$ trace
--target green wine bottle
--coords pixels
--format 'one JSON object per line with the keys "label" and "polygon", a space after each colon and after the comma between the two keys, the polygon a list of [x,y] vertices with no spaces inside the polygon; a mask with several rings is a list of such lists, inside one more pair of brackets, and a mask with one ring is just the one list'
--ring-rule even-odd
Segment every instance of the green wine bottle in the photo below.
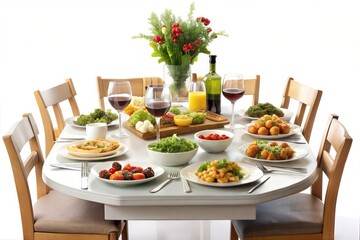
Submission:
{"label": "green wine bottle", "polygon": [[222,113],[221,112],[221,76],[216,73],[216,55],[209,55],[209,59],[210,67],[209,73],[204,76],[205,85],[206,89],[207,107],[208,112],[209,111],[215,112],[218,114]]}

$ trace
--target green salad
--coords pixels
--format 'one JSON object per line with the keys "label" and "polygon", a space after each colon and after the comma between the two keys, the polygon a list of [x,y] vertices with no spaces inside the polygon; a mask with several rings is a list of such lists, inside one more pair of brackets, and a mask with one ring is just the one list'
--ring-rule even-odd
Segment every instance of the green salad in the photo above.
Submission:
{"label": "green salad", "polygon": [[170,137],[162,138],[160,141],[149,144],[149,148],[154,151],[166,153],[172,153],[185,152],[193,150],[197,148],[198,148],[197,144],[183,137],[175,135],[174,133],[174,135]]}
{"label": "green salad", "polygon": [[109,124],[113,121],[118,118],[118,114],[114,113],[112,113],[110,109],[108,109],[105,111],[99,108],[96,108],[94,111],[89,114],[82,114],[74,121],[73,121],[75,125],[85,126],[86,124],[93,123],[101,122]]}

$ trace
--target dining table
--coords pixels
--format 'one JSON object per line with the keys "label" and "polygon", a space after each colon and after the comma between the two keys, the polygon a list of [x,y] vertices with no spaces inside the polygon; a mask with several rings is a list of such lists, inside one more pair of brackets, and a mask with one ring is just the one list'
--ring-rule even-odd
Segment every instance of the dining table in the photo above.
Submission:
{"label": "dining table", "polygon": [[[156,165],[156,159],[150,159],[145,145],[155,141],[155,139],[144,140],[125,129],[131,136],[117,139],[124,148],[123,153],[117,156],[104,159],[89,159],[88,164],[89,168],[88,189],[81,189],[81,172],[76,170],[54,167],[54,164],[58,164],[79,166],[82,161],[70,158],[60,152],[69,143],[65,138],[86,138],[85,128],[68,124],[58,138],[65,140],[57,142],[47,157],[43,167],[43,179],[50,188],[75,197],[104,204],[105,219],[118,220],[215,220],[256,219],[256,205],[269,201],[277,199],[300,192],[311,186],[318,176],[317,161],[313,151],[301,135],[301,131],[285,139],[278,139],[274,141],[292,141],[296,135],[296,139],[306,142],[293,145],[307,149],[307,155],[293,161],[287,161],[276,164],[280,166],[306,168],[306,173],[287,173],[273,172],[265,173],[259,178],[251,182],[229,186],[210,186],[199,181],[192,181],[187,179],[190,186],[191,192],[184,192],[183,185],[181,179],[173,180],[162,189],[154,194],[149,191],[167,179],[170,172],[180,171],[187,167],[197,163],[222,159],[226,159],[237,162],[241,165],[251,166],[255,167],[256,161],[246,158],[240,151],[240,146],[253,142],[258,138],[246,133],[246,129],[226,130],[234,132],[234,138],[231,144],[224,152],[216,153],[209,153],[200,148],[188,164],[180,166],[160,166],[164,171],[163,175],[141,184],[120,186],[101,181],[91,169],[100,163],[117,161],[122,164],[131,163],[144,165]],[[248,124],[250,120],[237,114],[235,121],[244,125]],[[118,130],[118,125],[109,125],[107,137],[111,138],[111,134]],[[247,193],[252,187],[270,176],[267,181],[251,193]],[[180,135],[194,142],[194,132]],[[229,116],[230,109],[223,108],[223,114]]]}

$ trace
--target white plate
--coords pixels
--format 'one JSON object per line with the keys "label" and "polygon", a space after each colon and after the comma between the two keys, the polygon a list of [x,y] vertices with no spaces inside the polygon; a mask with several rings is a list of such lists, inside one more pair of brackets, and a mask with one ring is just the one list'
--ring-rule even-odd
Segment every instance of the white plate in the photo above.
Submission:
{"label": "white plate", "polygon": [[[294,161],[301,159],[307,156],[309,152],[308,147],[307,148],[306,144],[295,144],[284,141],[285,142],[296,152],[294,157],[290,159],[284,160],[272,160],[260,159],[249,157],[245,154],[247,148],[250,143],[245,144],[241,146],[240,147],[239,149],[241,154],[245,157],[252,160],[265,162],[272,163],[278,163]],[[283,142],[278,141],[278,144],[280,144]]]}
{"label": "white plate", "polygon": [[[65,121],[69,126],[81,128],[87,128],[84,126],[78,125],[73,122],[77,120],[77,117],[72,117],[65,120]],[[117,119],[113,121],[107,125],[108,127],[113,126],[117,124],[118,124],[118,119]]]}
{"label": "white plate", "polygon": [[[284,108],[279,108],[284,112],[284,116],[283,117],[279,117],[283,120],[289,122],[291,119],[294,113],[293,112],[289,110]],[[246,112],[248,108],[245,109],[241,109],[239,112],[239,114],[241,117],[251,120],[255,120],[259,118],[253,117],[248,116],[245,112]]]}
{"label": "white plate", "polygon": [[116,150],[103,153],[80,153],[81,155],[76,156],[69,153],[67,149],[68,145],[76,143],[80,143],[84,141],[76,141],[69,143],[60,145],[60,146],[56,148],[58,154],[63,157],[75,160],[79,160],[94,161],[107,159],[119,156],[125,154],[129,149],[128,147],[120,143],[121,144],[120,148],[116,149]]}
{"label": "white plate", "polygon": [[[91,173],[98,179],[104,182],[112,184],[119,186],[127,186],[140,184],[151,181],[159,177],[164,173],[164,169],[156,165],[133,162],[129,162],[132,165],[141,167],[145,169],[145,168],[150,167],[153,169],[155,174],[154,177],[142,179],[143,180],[112,180],[101,178],[99,176],[99,172],[104,169],[108,169],[107,170],[111,167],[113,162],[108,162],[98,163],[91,168]],[[127,162],[121,162],[121,165],[124,166]]]}
{"label": "white plate", "polygon": [[301,131],[301,127],[297,125],[288,123],[290,126],[290,132],[287,134],[269,135],[262,135],[249,133],[247,130],[249,126],[252,123],[245,125],[245,129],[242,130],[247,134],[250,135],[259,139],[266,139],[270,140],[286,138],[291,136]]}
{"label": "white plate", "polygon": [[181,176],[192,182],[197,183],[203,185],[217,187],[229,187],[242,185],[250,183],[256,181],[262,177],[263,176],[263,172],[256,167],[252,165],[244,163],[237,162],[240,167],[244,169],[248,173],[239,182],[219,183],[209,183],[202,180],[194,174],[195,170],[196,172],[200,166],[204,162],[199,162],[188,166],[184,168],[180,171]]}

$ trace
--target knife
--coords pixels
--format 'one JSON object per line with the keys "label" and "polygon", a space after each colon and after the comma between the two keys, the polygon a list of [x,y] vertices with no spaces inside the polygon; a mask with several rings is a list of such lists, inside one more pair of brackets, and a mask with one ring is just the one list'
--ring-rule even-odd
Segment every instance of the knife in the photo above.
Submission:
{"label": "knife", "polygon": [[269,175],[267,178],[257,184],[247,192],[250,193],[251,193],[255,190],[260,186],[266,182],[270,177]]}
{"label": "knife", "polygon": [[181,179],[183,186],[184,192],[187,193],[191,192],[191,190],[188,182],[185,178],[181,177]]}
{"label": "knife", "polygon": [[88,162],[86,161],[82,161],[81,164],[81,189],[85,190],[88,189]]}

